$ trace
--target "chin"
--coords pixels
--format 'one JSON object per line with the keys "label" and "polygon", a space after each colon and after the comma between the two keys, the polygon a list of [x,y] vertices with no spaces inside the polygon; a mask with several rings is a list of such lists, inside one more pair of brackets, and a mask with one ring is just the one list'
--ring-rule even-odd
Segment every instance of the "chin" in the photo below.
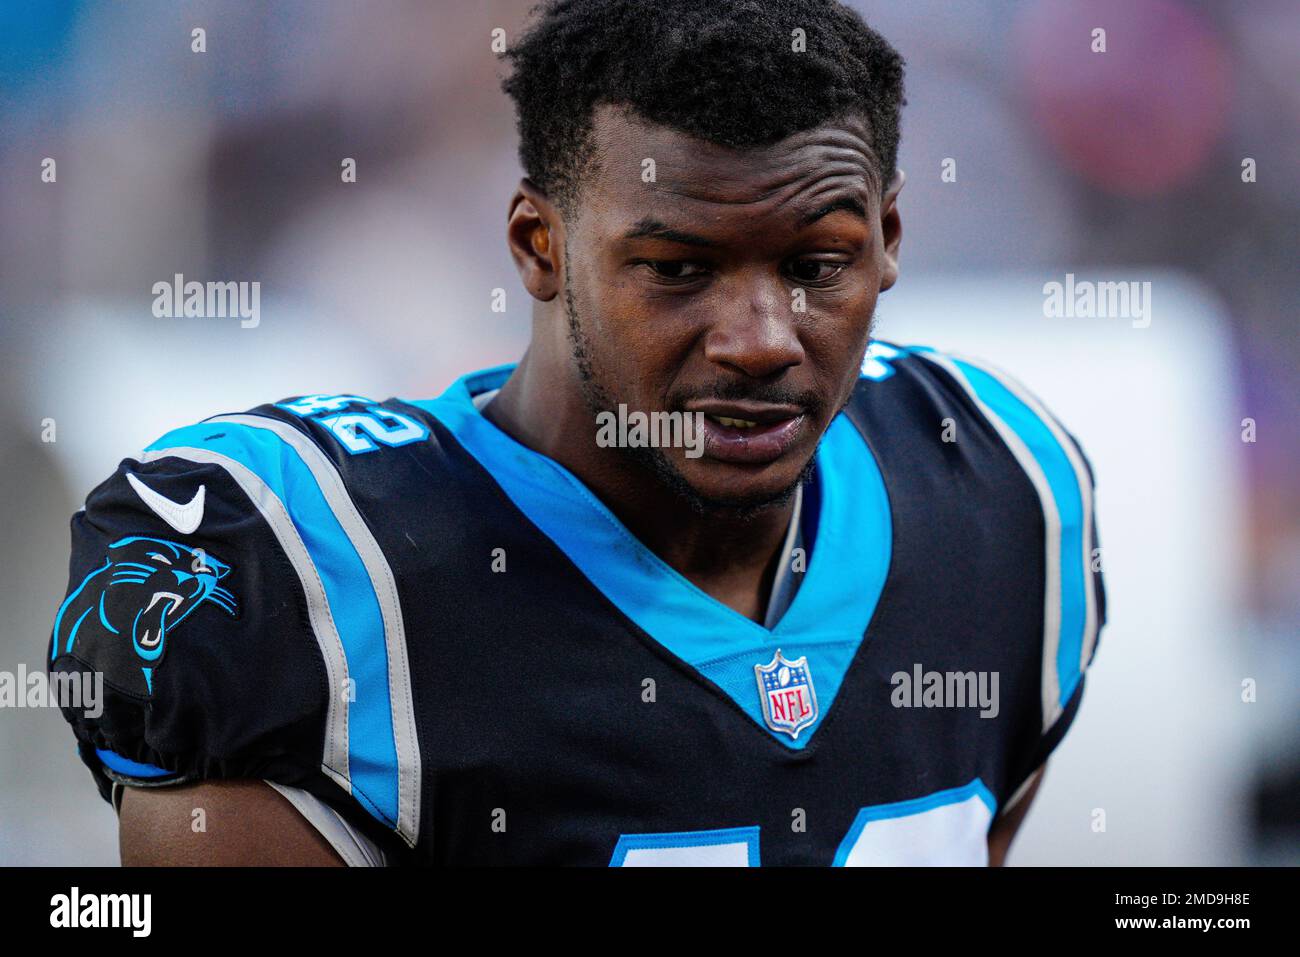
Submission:
{"label": "chin", "polygon": [[743,466],[704,459],[691,461],[682,468],[676,470],[678,481],[674,483],[698,512],[720,512],[757,513],[767,508],[785,505],[789,502],[797,487],[811,470],[811,457],[805,462],[792,456],[787,456],[761,467]]}

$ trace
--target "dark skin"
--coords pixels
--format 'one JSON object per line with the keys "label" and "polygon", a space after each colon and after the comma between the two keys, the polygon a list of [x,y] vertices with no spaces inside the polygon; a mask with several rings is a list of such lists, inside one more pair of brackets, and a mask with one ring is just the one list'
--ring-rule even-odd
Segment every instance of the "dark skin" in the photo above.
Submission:
{"label": "dark skin", "polygon": [[[707,593],[749,618],[761,620],[777,554],[793,510],[789,497],[740,520],[734,507],[761,503],[791,489],[856,382],[877,296],[896,282],[901,228],[896,204],[901,175],[883,195],[865,127],[857,120],[802,133],[771,147],[737,152],[635,120],[608,106],[596,112],[594,137],[600,167],[584,182],[579,211],[568,219],[527,179],[512,200],[507,236],[522,282],[536,301],[531,343],[517,370],[484,413],[501,429],[577,474],[645,545]],[[598,448],[595,425],[575,363],[565,304],[566,273],[599,388],[630,409],[652,412],[689,411],[719,392],[751,396],[760,403],[777,393],[793,397],[804,418],[794,445],[775,462],[754,466],[686,456],[684,448],[664,450],[672,466],[701,497],[722,504],[701,515],[627,450]],[[642,182],[642,160],[655,159],[657,182]],[[791,308],[800,289],[807,310]]]}
{"label": "dark skin", "polygon": [[[279,793],[262,781],[210,781],[197,784],[151,789],[127,788],[122,796],[119,818],[120,861],[126,866],[343,866],[343,862],[319,832]],[[195,831],[196,809],[202,809],[204,830]]]}
{"label": "dark skin", "polygon": [[[561,463],[587,485],[643,544],[694,584],[740,614],[760,622],[793,508],[791,494],[829,424],[855,387],[878,295],[898,280],[900,174],[883,190],[867,127],[854,117],[793,136],[771,146],[738,151],[711,144],[607,106],[593,115],[596,165],[584,179],[579,199],[567,216],[529,180],[521,182],[510,204],[506,239],[524,285],[535,300],[531,344],[514,374],[483,414],[517,441]],[[210,782],[181,789],[129,790],[120,812],[123,863],[342,863],[317,833],[280,795],[261,782],[241,782],[235,787]],[[710,453],[690,459],[681,448],[665,449],[658,469],[626,449],[599,447],[594,409],[618,405],[646,412],[719,412],[738,418],[782,418],[792,435],[779,456],[763,462],[734,462]],[[1036,779],[1022,800],[994,823],[989,835],[990,864],[999,866],[1039,784]],[[192,834],[189,810],[214,803],[241,823],[238,831]],[[646,157],[655,160],[654,182],[641,178]]]}

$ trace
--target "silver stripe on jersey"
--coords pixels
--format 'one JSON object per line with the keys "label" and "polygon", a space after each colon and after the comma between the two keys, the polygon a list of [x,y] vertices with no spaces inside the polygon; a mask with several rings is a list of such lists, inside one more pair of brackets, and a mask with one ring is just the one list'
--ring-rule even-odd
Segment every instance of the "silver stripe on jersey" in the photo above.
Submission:
{"label": "silver stripe on jersey", "polygon": [[[343,645],[332,616],[320,577],[285,505],[262,479],[240,462],[209,449],[189,447],[172,447],[141,452],[138,461],[147,462],[172,457],[203,464],[213,464],[224,468],[247,495],[264,518],[301,581],[306,598],[308,617],[325,665],[328,685],[332,689],[345,687],[348,671]],[[347,709],[343,694],[331,693],[328,697],[326,728],[321,769],[333,780],[350,793]]]}
{"label": "silver stripe on jersey", "polygon": [[412,684],[402,612],[394,574],[380,546],[350,496],[336,467],[311,439],[291,425],[269,417],[253,415],[222,415],[206,421],[236,424],[271,431],[293,449],[312,474],[332,512],[357,552],[367,572],[380,609],[384,627],[392,726],[398,767],[398,809],[397,832],[413,848],[418,840],[420,820],[421,760],[415,721]]}
{"label": "silver stripe on jersey", "polygon": [[348,867],[387,867],[387,860],[382,850],[373,842],[350,824],[330,806],[305,790],[267,781],[270,786],[284,797],[317,831],[333,848]]}
{"label": "silver stripe on jersey", "polygon": [[1070,462],[1080,493],[1082,509],[1082,555],[1085,598],[1085,620],[1079,665],[1080,674],[1086,670],[1094,649],[1098,632],[1095,580],[1092,572],[1093,534],[1093,497],[1092,482],[1087,468],[1074,443],[1052,414],[1015,378],[982,360],[975,360],[959,355],[952,356],[980,369],[1000,382],[1004,387],[1021,401],[1044,423]]}
{"label": "silver stripe on jersey", "polygon": [[795,549],[805,547],[802,532],[803,487],[801,483],[796,489],[791,518],[783,543],[781,556],[773,582],[763,625],[769,629],[774,629],[790,606],[802,583],[803,574],[793,571],[793,554]]}
{"label": "silver stripe on jersey", "polygon": [[1044,519],[1046,547],[1045,557],[1044,626],[1041,690],[1042,728],[1047,730],[1063,712],[1056,663],[1060,639],[1061,615],[1060,519],[1054,496],[1043,470],[1020,436],[982,400],[959,367],[947,357],[938,353],[918,351],[914,354],[942,368],[954,379],[997,432],[1030,481],[1039,497]]}

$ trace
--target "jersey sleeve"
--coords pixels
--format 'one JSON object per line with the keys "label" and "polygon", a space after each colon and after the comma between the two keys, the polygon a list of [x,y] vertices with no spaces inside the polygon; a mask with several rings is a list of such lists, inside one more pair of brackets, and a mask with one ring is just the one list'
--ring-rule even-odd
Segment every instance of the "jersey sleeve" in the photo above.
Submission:
{"label": "jersey sleeve", "polygon": [[[1094,659],[1106,618],[1106,603],[1101,544],[1098,534],[1095,503],[1096,483],[1092,465],[1076,438],[1052,418],[1055,430],[1074,470],[1080,495],[1079,520],[1068,514],[1062,522],[1061,637],[1055,642],[1045,638],[1041,682],[1043,726],[1036,750],[1030,760],[1026,777],[1041,767],[1063,738],[1077,715],[1081,703],[1088,670]],[[1082,541],[1078,576],[1072,576],[1065,565],[1071,560],[1067,551],[1073,540]]]}
{"label": "jersey sleeve", "polygon": [[[391,838],[398,825],[398,801],[381,786],[394,768],[384,744],[350,738],[348,705],[365,675],[349,669],[341,630],[362,647],[373,641],[362,589],[349,581],[358,561],[351,539],[339,530],[318,479],[285,435],[290,426],[266,418],[266,428],[215,420],[178,430],[121,464],[112,476],[92,491],[71,523],[72,546],[68,590],[55,616],[47,662],[54,685],[85,690],[59,701],[102,796],[111,801],[114,783],[143,787],[211,779],[257,779],[311,793],[358,825]],[[358,761],[378,771],[360,781]],[[381,629],[378,669],[384,668]]]}
{"label": "jersey sleeve", "polygon": [[1093,661],[1106,614],[1100,543],[1098,539],[1095,502],[1096,484],[1092,466],[1078,441],[1031,391],[1010,375],[981,360],[924,349],[924,358],[946,370],[1001,438],[1036,491],[1044,530],[1042,630],[1024,651],[1036,661],[1037,702],[1017,711],[1028,717],[1015,731],[1010,756],[1008,782],[999,802],[1004,808],[1013,804],[1021,788],[1061,742],[1080,709],[1087,670]]}

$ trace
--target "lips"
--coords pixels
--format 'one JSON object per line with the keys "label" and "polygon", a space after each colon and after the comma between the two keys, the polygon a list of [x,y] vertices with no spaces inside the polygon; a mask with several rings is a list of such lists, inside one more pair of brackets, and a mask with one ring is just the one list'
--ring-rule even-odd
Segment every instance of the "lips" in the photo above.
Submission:
{"label": "lips", "polygon": [[801,407],[749,402],[720,402],[709,401],[687,404],[687,411],[704,413],[705,455],[718,461],[749,465],[763,465],[779,459],[798,441],[806,421],[806,414]]}

